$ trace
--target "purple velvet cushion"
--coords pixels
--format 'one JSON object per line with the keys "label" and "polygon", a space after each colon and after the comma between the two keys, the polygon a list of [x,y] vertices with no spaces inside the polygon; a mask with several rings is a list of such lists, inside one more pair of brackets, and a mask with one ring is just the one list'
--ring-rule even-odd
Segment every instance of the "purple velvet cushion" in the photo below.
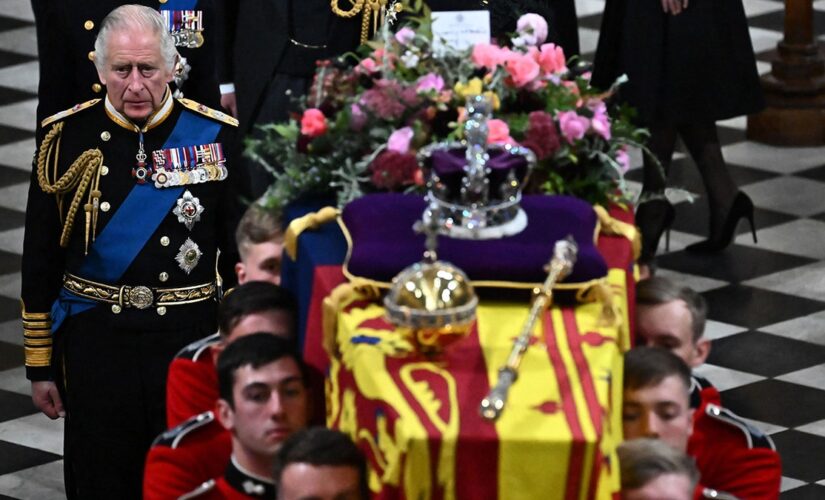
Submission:
{"label": "purple velvet cushion", "polygon": [[[562,196],[528,195],[523,198],[522,207],[528,216],[528,227],[519,234],[501,239],[476,241],[439,237],[438,254],[439,260],[451,262],[465,271],[472,281],[504,281],[530,283],[544,282],[547,274],[544,268],[552,255],[555,242],[571,233],[579,246],[578,258],[572,273],[564,281],[568,283],[579,283],[603,277],[607,274],[607,265],[593,242],[597,218],[592,206],[577,198]],[[414,232],[412,226],[420,217],[426,206],[423,198],[415,195],[389,194],[375,194],[362,197],[348,204],[343,210],[342,219],[351,237],[352,247],[347,269],[353,275],[387,283],[404,268],[421,260],[424,250],[424,236]]]}

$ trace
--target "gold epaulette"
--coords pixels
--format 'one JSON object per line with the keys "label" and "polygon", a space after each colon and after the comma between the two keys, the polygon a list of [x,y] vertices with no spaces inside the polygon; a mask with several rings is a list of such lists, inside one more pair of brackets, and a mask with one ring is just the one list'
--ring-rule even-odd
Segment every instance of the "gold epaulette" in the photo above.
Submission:
{"label": "gold epaulette", "polygon": [[41,127],[45,127],[50,124],[76,113],[80,111],[88,108],[96,104],[102,100],[98,98],[87,101],[83,103],[77,104],[71,108],[57,113],[45,119],[41,123]]}
{"label": "gold epaulette", "polygon": [[52,347],[52,343],[51,328],[52,324],[50,313],[31,313],[26,311],[24,302],[21,299],[21,304],[24,333],[24,342],[25,364],[28,367],[46,367],[50,366]]}
{"label": "gold epaulette", "polygon": [[211,118],[226,124],[237,127],[239,122],[238,120],[227,114],[220,111],[215,110],[197,102],[186,98],[179,98],[178,101],[186,108]]}

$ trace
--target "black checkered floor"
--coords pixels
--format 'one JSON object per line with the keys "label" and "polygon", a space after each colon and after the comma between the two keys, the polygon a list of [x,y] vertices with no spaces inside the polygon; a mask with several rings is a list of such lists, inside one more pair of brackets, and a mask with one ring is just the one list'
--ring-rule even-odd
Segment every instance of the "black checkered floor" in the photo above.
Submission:
{"label": "black checkered floor", "polygon": [[[745,141],[743,118],[719,123],[724,152],[739,186],[755,200],[759,243],[754,245],[744,226],[734,245],[720,256],[700,258],[682,251],[684,246],[703,238],[708,212],[701,198],[693,204],[679,202],[670,248],[660,260],[661,274],[672,276],[701,291],[710,303],[709,335],[714,341],[709,363],[700,370],[721,389],[724,403],[772,435],[782,455],[784,468],[782,499],[825,499],[825,294],[825,148],[776,148]],[[24,214],[30,163],[34,147],[33,133],[37,78],[36,39],[28,0],[0,0],[0,259],[0,499],[62,499],[62,425],[35,412],[29,397],[29,386],[24,377],[18,303]],[[782,36],[783,8],[782,0],[745,0],[760,72],[769,71],[768,58]],[[577,0],[583,57],[593,59],[604,0]],[[691,160],[678,154],[671,171],[670,184],[701,194],[702,186]],[[814,1],[816,34],[825,42],[825,0]],[[639,171],[632,171],[628,177],[639,180]]]}

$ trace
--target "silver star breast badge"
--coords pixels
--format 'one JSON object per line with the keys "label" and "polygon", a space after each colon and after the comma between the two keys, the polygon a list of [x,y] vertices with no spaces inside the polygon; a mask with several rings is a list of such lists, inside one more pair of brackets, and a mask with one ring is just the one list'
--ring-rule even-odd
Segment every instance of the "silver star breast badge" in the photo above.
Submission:
{"label": "silver star breast badge", "polygon": [[177,216],[179,222],[184,223],[187,229],[191,231],[195,223],[200,220],[201,215],[205,209],[200,203],[198,198],[193,196],[189,190],[186,190],[181,198],[177,199],[176,206],[173,210],[173,214]]}
{"label": "silver star breast badge", "polygon": [[178,253],[175,258],[182,270],[188,274],[196,267],[202,255],[202,253],[197,244],[189,238],[181,245]]}

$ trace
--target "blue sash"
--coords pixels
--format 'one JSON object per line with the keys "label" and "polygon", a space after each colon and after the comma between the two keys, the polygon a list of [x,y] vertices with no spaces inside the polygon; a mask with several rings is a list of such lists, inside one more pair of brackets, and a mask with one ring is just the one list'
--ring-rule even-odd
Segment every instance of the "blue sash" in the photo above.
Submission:
{"label": "blue sash", "polygon": [[198,0],[168,0],[166,3],[160,6],[159,10],[173,10],[177,11],[184,10],[196,10]]}
{"label": "blue sash", "polygon": [[[97,237],[77,272],[83,278],[106,283],[117,283],[157,229],[183,191],[183,187],[158,189],[150,182],[143,184],[136,184],[104,229]],[[182,111],[174,128],[164,145],[163,149],[214,142],[221,127],[220,123],[194,113]],[[94,307],[98,302],[77,296],[62,289],[52,308],[52,332],[56,331],[66,318]]]}

